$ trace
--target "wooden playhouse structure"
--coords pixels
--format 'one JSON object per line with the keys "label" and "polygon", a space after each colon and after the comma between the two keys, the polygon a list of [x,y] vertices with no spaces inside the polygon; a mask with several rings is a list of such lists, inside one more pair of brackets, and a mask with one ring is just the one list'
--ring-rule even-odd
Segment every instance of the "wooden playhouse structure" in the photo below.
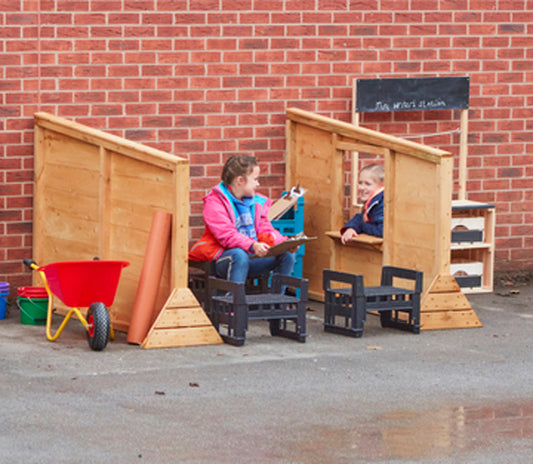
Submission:
{"label": "wooden playhouse structure", "polygon": [[[305,195],[306,209],[304,228],[306,235],[319,237],[306,245],[303,277],[309,279],[309,292],[312,298],[322,301],[322,270],[326,268],[364,275],[365,285],[379,285],[382,265],[391,265],[415,269],[424,272],[424,289],[421,306],[421,322],[423,330],[432,329],[481,327],[480,322],[463,292],[450,272],[451,221],[452,209],[452,154],[441,150],[298,109],[288,109],[287,113],[286,186],[299,184],[309,189]],[[345,198],[344,185],[344,156],[346,151],[372,154],[383,158],[385,169],[385,210],[383,239],[360,234],[350,245],[341,245],[339,229],[344,225],[343,208]]]}
{"label": "wooden playhouse structure", "polygon": [[[187,160],[86,126],[45,113],[35,113],[35,139],[34,205],[33,214],[33,259],[39,264],[65,261],[88,260],[95,258],[129,261],[130,266],[123,269],[114,303],[109,310],[112,324],[115,329],[127,332],[129,328],[153,218],[157,211],[172,214],[170,236],[160,238],[168,241],[154,307],[145,309],[151,313],[151,328],[142,344],[144,348],[221,343],[220,337],[188,288],[188,266],[189,166]],[[39,285],[39,277],[35,273],[34,284]],[[59,306],[59,313],[66,311]]]}

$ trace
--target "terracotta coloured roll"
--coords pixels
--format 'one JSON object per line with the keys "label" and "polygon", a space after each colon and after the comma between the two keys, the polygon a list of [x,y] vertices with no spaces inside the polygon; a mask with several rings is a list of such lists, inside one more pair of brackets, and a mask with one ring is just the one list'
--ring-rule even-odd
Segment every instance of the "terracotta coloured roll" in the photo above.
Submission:
{"label": "terracotta coloured roll", "polygon": [[130,323],[128,332],[127,341],[131,343],[141,344],[149,330],[156,301],[164,264],[165,255],[170,236],[172,215],[162,211],[156,211],[153,215],[151,228],[144,260],[143,266],[140,277]]}

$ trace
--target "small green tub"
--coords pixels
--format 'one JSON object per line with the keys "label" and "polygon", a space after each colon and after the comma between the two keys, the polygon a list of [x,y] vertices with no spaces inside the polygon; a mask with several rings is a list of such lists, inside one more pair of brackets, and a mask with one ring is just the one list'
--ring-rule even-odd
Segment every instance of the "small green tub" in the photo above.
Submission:
{"label": "small green tub", "polygon": [[45,325],[47,316],[48,298],[27,298],[19,296],[17,300],[17,303],[20,310],[21,322],[22,324],[31,325]]}

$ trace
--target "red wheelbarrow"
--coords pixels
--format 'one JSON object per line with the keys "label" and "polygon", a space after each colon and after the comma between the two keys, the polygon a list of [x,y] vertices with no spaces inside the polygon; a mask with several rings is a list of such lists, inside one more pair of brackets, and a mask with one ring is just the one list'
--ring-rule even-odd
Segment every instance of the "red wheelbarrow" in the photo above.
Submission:
{"label": "red wheelbarrow", "polygon": [[[46,332],[48,340],[55,341],[59,336],[71,316],[75,314],[87,330],[87,337],[89,345],[92,350],[99,351],[103,350],[113,335],[108,309],[113,303],[118,285],[122,268],[128,266],[129,262],[124,261],[102,260],[69,261],[52,263],[44,266],[39,266],[32,260],[24,259],[24,264],[32,270],[36,270],[41,276],[49,298],[47,311]],[[51,325],[54,308],[53,299],[54,295],[58,298],[67,306],[71,308],[54,335],[51,334]],[[78,308],[88,307],[86,318]]]}

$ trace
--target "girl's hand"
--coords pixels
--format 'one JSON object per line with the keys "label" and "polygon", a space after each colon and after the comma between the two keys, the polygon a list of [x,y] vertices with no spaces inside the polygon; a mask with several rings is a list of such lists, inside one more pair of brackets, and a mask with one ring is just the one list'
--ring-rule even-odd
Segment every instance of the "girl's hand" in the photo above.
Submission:
{"label": "girl's hand", "polygon": [[266,256],[267,253],[270,247],[270,246],[263,242],[254,242],[252,248],[254,252],[258,257],[262,257]]}
{"label": "girl's hand", "polygon": [[342,234],[341,239],[342,244],[346,244],[347,242],[351,241],[352,238],[358,235],[356,231],[352,228],[349,228]]}

